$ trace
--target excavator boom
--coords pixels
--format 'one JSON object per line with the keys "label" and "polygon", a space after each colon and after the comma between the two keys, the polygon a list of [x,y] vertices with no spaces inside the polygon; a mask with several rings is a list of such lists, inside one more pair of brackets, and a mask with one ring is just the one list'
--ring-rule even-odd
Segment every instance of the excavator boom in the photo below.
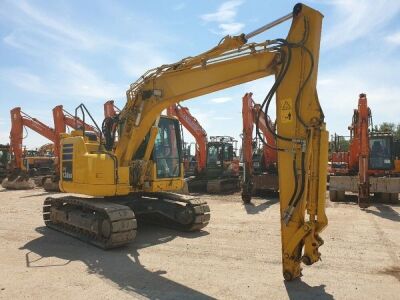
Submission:
{"label": "excavator boom", "polygon": [[[277,154],[276,141],[274,135],[275,129],[269,116],[266,116],[261,108],[261,105],[255,103],[252,97],[252,93],[246,93],[242,99],[243,136],[242,143],[243,159],[244,173],[243,171],[242,199],[245,203],[249,203],[253,193],[263,190],[278,191],[278,180],[276,172],[277,162]],[[263,147],[262,149],[263,153],[258,161],[254,161],[254,158],[260,156],[254,146],[257,147],[257,142],[258,138],[262,141]],[[253,138],[253,129],[255,125],[258,137],[255,142]],[[256,170],[257,163],[257,172]]]}
{"label": "excavator boom", "polygon": [[196,142],[196,154],[197,168],[197,172],[200,173],[206,168],[207,139],[207,134],[203,127],[202,127],[198,121],[190,112],[188,108],[180,105],[173,105],[167,108],[167,115],[177,117],[180,122],[191,134],[195,138]]}

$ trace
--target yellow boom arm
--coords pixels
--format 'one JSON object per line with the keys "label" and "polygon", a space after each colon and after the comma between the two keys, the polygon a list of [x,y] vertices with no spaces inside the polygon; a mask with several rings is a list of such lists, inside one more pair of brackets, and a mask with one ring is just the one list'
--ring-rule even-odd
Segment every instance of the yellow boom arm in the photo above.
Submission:
{"label": "yellow boom arm", "polygon": [[[287,38],[248,44],[247,39],[255,34],[232,37],[227,36],[214,48],[197,56],[186,58],[174,64],[164,65],[145,73],[139,80],[132,84],[127,92],[127,102],[120,115],[120,127],[119,140],[114,151],[104,154],[86,154],[88,163],[83,160],[75,165],[82,164],[82,175],[77,182],[61,182],[63,190],[94,195],[123,195],[131,192],[145,190],[143,183],[146,174],[151,173],[149,161],[156,137],[158,118],[163,110],[175,103],[274,74],[276,81],[262,106],[267,109],[276,92],[277,124],[277,138],[282,239],[283,267],[284,277],[289,280],[301,275],[300,261],[310,265],[320,259],[319,247],[323,242],[319,235],[327,224],[325,213],[325,200],[328,136],[323,118],[323,114],[317,97],[316,86],[322,18],[320,12],[298,3],[294,8],[292,24]],[[133,159],[147,134],[148,140],[146,154],[140,161]],[[107,180],[101,172],[112,167],[113,180]],[[158,185],[150,191],[163,190],[164,185]],[[99,173],[86,171],[90,168],[97,168]],[[86,148],[94,149],[94,146],[86,145]]]}

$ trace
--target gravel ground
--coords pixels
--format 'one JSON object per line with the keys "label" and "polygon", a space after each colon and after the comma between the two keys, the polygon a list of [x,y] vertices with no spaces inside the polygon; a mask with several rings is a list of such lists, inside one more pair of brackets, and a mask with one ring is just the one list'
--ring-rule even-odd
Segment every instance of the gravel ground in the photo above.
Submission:
{"label": "gravel ground", "polygon": [[321,249],[322,261],[310,267],[304,267],[302,279],[287,283],[283,281],[281,271],[279,212],[278,200],[274,197],[256,198],[253,206],[242,206],[239,194],[224,196],[200,196],[207,200],[211,208],[212,216],[210,224],[201,233],[189,234],[152,226],[141,226],[137,238],[130,246],[110,251],[104,251],[44,227],[41,217],[42,202],[48,194],[39,189],[28,191],[8,191],[0,189],[0,298],[13,299],[31,298],[40,299],[109,299],[113,298],[164,299],[383,299],[400,299],[400,206],[377,204],[364,211],[352,203],[328,204],[327,211],[330,224],[322,235],[326,243]]}

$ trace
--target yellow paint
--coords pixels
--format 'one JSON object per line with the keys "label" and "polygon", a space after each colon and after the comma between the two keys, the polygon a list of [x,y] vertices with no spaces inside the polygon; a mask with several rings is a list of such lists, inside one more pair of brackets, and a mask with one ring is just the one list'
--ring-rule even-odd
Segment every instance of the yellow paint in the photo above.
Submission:
{"label": "yellow paint", "polygon": [[[178,178],[157,179],[155,167],[149,156],[153,144],[149,145],[146,154],[145,168],[141,169],[140,180],[133,175],[133,168],[142,162],[132,160],[141,143],[164,109],[176,103],[257,79],[272,75],[277,76],[281,67],[281,56],[275,51],[270,51],[268,42],[249,44],[241,36],[231,37],[227,36],[220,44],[208,51],[193,57],[186,58],[176,64],[166,65],[150,71],[133,84],[127,92],[127,102],[120,116],[124,121],[115,151],[107,153],[99,152],[99,144],[88,141],[77,134],[65,135],[61,144],[73,144],[73,181],[61,180],[60,185],[63,191],[98,196],[126,195],[133,192],[148,191],[152,192],[167,191],[177,191],[183,187],[183,174]],[[300,88],[311,67],[311,61],[307,53],[300,47],[291,48],[291,61],[286,74],[276,92],[277,134],[294,140],[278,140],[278,147],[289,151],[278,152],[279,184],[280,190],[280,209],[282,217],[288,207],[294,188],[296,178],[293,173],[293,159],[299,174],[301,164],[302,150],[305,154],[306,181],[303,195],[300,199],[288,224],[281,222],[282,254],[283,272],[293,278],[300,276],[300,264],[302,250],[312,263],[319,259],[320,233],[327,225],[327,219],[325,213],[325,193],[328,140],[328,133],[322,120],[316,89],[322,16],[319,12],[303,5],[298,15],[294,16],[287,40],[291,43],[298,43],[304,39],[303,45],[308,48],[313,57],[314,62],[311,76],[299,97],[298,113],[310,128],[306,129],[298,119],[295,104]],[[224,55],[229,50],[230,56]]]}

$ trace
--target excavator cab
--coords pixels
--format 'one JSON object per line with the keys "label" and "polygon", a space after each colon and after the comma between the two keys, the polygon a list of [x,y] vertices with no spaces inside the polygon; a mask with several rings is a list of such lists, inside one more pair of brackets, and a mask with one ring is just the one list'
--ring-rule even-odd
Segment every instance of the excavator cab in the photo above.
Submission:
{"label": "excavator cab", "polygon": [[9,163],[11,160],[10,148],[9,145],[0,145],[0,180],[6,177],[7,175],[9,164]]}
{"label": "excavator cab", "polygon": [[207,177],[212,178],[217,178],[227,174],[229,171],[229,167],[233,160],[234,156],[234,148],[233,144],[234,140],[230,137],[210,137],[211,141],[207,145]]}
{"label": "excavator cab", "polygon": [[[182,151],[182,155],[184,167],[184,176],[187,177],[195,175],[195,174],[197,170],[198,162],[195,154],[194,156],[191,152],[196,150],[196,143],[193,142],[189,143],[185,142],[181,144],[183,144]],[[194,150],[191,149],[195,148],[194,149]]]}
{"label": "excavator cab", "polygon": [[23,159],[23,167],[25,171],[27,171],[30,176],[37,176],[48,175],[54,173],[55,168],[54,167],[54,157],[52,156],[48,156],[40,155],[39,151],[35,150],[27,150]]}
{"label": "excavator cab", "polygon": [[369,158],[369,170],[385,170],[389,171],[394,169],[394,163],[395,157],[393,140],[393,136],[389,134],[380,133],[371,136],[369,140],[370,153]]}
{"label": "excavator cab", "polygon": [[400,140],[397,140],[393,142],[394,148],[394,157],[395,171],[396,173],[400,173]]}
{"label": "excavator cab", "polygon": [[158,126],[158,131],[154,146],[153,155],[153,161],[155,161],[157,178],[175,178],[180,177],[182,156],[181,149],[182,149],[181,142],[181,135],[179,122],[176,119],[161,117]]}

